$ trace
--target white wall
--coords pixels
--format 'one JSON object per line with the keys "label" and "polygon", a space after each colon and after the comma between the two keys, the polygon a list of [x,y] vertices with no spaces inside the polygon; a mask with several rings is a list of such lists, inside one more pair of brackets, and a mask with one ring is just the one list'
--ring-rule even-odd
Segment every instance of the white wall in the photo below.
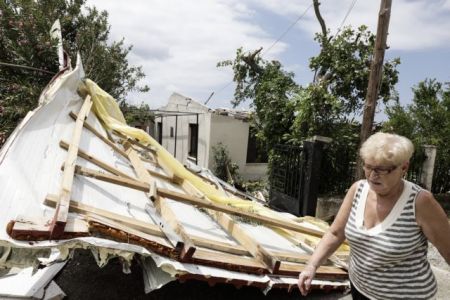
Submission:
{"label": "white wall", "polygon": [[211,114],[211,125],[210,150],[208,168],[212,170],[214,165],[213,152],[212,148],[220,142],[225,145],[230,155],[231,160],[239,166],[239,174],[245,179],[257,179],[261,177],[264,177],[267,169],[267,164],[247,164],[246,161],[248,142],[249,128],[249,123],[241,120],[236,119],[233,117],[214,114]]}
{"label": "white wall", "polygon": [[[214,161],[212,148],[220,142],[225,145],[230,154],[231,160],[239,165],[239,174],[245,179],[257,179],[266,176],[267,164],[255,163],[246,164],[249,129],[249,123],[235,118],[231,116],[218,115],[213,112],[207,107],[189,98],[174,92],[170,97],[167,105],[159,110],[195,113],[199,113],[198,118],[199,129],[198,136],[198,165],[213,170]],[[164,147],[181,162],[184,163],[188,159],[189,145],[189,123],[196,124],[196,115],[182,116],[164,116],[162,122],[163,126],[162,139],[162,146]],[[173,127],[174,136],[170,138],[170,128]],[[161,118],[156,118],[155,123],[161,122]],[[176,135],[176,156],[175,153],[175,133]],[[189,158],[189,159],[195,163],[195,159]],[[175,128],[177,118],[177,131]]]}
{"label": "white wall", "polygon": [[[164,147],[181,162],[184,163],[188,157],[189,145],[189,123],[195,124],[197,123],[197,119],[196,115],[179,115],[178,117],[172,116],[164,116],[162,122],[163,128],[162,137],[162,146]],[[179,94],[174,93],[169,99],[168,104],[163,109],[169,111],[173,111],[193,113],[199,113],[198,118],[198,147],[197,151],[198,159],[198,166],[207,167],[208,161],[208,150],[210,131],[210,113],[208,112],[208,108]],[[170,138],[170,128],[173,127],[174,136]],[[157,117],[154,122],[161,122],[161,118]],[[176,141],[176,154],[175,151],[175,139]],[[194,159],[191,161],[195,162],[195,157]]]}

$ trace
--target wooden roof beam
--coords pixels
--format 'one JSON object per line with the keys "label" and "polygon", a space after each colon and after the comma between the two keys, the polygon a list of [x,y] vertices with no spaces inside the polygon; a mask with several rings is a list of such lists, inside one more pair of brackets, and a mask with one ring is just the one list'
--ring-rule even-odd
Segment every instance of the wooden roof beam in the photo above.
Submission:
{"label": "wooden roof beam", "polygon": [[56,208],[55,215],[52,222],[50,237],[53,238],[58,238],[63,234],[67,218],[68,211],[73,182],[73,179],[75,171],[75,164],[78,154],[78,149],[84,123],[90,111],[93,103],[89,94],[85,99],[77,118],[69,147],[67,156],[64,165],[64,170],[58,204]]}

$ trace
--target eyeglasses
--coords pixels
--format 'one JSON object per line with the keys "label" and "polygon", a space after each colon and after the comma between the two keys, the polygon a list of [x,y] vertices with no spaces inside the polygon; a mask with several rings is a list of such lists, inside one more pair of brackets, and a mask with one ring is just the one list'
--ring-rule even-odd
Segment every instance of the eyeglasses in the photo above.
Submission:
{"label": "eyeglasses", "polygon": [[393,171],[399,167],[397,166],[384,167],[382,166],[377,166],[363,165],[363,167],[364,171],[368,173],[369,175],[372,171],[376,173],[374,174],[381,175],[385,175],[389,174]]}

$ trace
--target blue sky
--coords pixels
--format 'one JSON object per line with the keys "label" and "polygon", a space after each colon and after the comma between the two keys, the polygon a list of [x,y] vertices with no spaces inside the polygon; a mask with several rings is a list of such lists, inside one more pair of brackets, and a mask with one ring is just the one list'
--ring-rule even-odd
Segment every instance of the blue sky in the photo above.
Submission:
{"label": "blue sky", "polygon": [[[253,50],[263,46],[264,59],[278,59],[287,70],[293,71],[297,82],[304,85],[311,81],[312,75],[308,67],[308,59],[318,53],[319,48],[313,39],[314,33],[321,30],[311,7],[304,16],[270,51],[264,53],[280,36],[311,4],[312,0],[200,0],[193,1],[179,0],[129,0],[125,6],[122,1],[88,0],[88,4],[110,12],[111,40],[125,39],[125,43],[135,46],[129,56],[131,64],[142,65],[147,76],[144,81],[152,90],[147,94],[131,93],[128,98],[130,103],[147,102],[154,108],[164,105],[172,92],[177,92],[201,102],[205,101],[211,93],[216,92],[208,104],[212,107],[229,107],[233,94],[232,73],[230,68],[215,68],[218,61],[233,59],[237,48],[242,46],[245,50]],[[412,97],[411,87],[426,78],[436,78],[443,83],[450,80],[450,0],[393,0],[387,52],[386,58],[400,57],[402,62],[399,67],[400,75],[397,87],[402,105],[409,104]],[[344,24],[356,27],[362,24],[368,25],[371,31],[375,33],[380,2],[373,0],[321,0],[321,12],[332,33],[336,32],[353,2],[354,6]],[[381,110],[377,118],[383,118]]]}

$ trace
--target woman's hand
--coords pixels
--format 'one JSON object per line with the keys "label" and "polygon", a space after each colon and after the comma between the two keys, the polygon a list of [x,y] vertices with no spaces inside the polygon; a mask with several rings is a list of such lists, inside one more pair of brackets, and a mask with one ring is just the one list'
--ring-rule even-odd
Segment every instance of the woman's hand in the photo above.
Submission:
{"label": "woman's hand", "polygon": [[316,273],[316,271],[317,267],[307,264],[309,265],[306,265],[303,271],[299,274],[298,285],[299,288],[302,295],[305,296],[309,293],[311,287],[311,283]]}

